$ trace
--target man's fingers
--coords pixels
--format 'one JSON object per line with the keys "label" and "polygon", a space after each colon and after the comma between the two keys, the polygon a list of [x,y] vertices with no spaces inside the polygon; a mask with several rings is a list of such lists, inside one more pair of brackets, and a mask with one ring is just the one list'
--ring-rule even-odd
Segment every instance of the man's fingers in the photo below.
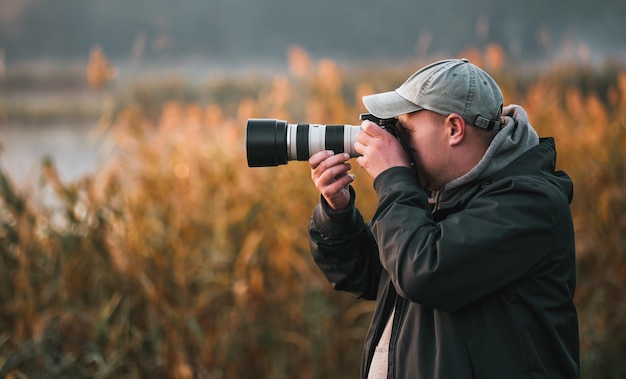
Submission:
{"label": "man's fingers", "polygon": [[319,165],[322,168],[328,168],[334,165],[342,163],[350,159],[350,155],[347,153],[340,153],[335,155],[334,152],[326,150],[327,151],[321,151],[312,155],[309,159],[309,163],[312,169],[318,168]]}
{"label": "man's fingers", "polygon": [[325,150],[327,151],[321,151],[314,154],[309,158],[308,162],[312,169],[314,169],[318,167],[320,163],[321,163],[325,160],[334,155],[335,154],[331,151]]}
{"label": "man's fingers", "polygon": [[331,166],[330,168],[326,169],[319,174],[319,180],[324,184],[332,183],[342,177],[348,175],[348,171],[351,169],[351,165],[347,162],[336,165]]}
{"label": "man's fingers", "polygon": [[373,122],[369,121],[363,121],[362,125],[361,123],[361,128],[363,132],[364,132],[368,135],[374,137],[380,136],[382,131],[383,132],[385,131],[380,126]]}
{"label": "man's fingers", "polygon": [[[317,176],[329,169],[335,166],[342,165],[350,158],[348,153],[342,153],[334,155],[331,151],[325,154],[319,154],[323,152],[321,152],[315,154],[310,158],[309,162],[311,166],[312,170],[312,175]],[[321,161],[318,160],[321,159]]]}
{"label": "man's fingers", "polygon": [[319,188],[320,193],[326,197],[331,198],[341,191],[344,188],[354,181],[355,177],[351,174],[347,174],[336,178],[333,178],[324,185]]}
{"label": "man's fingers", "polygon": [[351,164],[347,162],[350,157],[347,153],[334,154],[332,151],[323,151],[312,155],[309,159],[309,163],[311,167],[311,177],[316,187],[324,197],[333,209],[340,209],[348,205],[350,198],[349,192],[347,189],[349,184],[354,180],[354,176],[347,173],[351,168]]}
{"label": "man's fingers", "polygon": [[374,123],[370,121],[363,121],[361,129],[356,135],[356,141],[354,147],[357,152],[362,155],[365,153],[365,149],[369,146],[375,144],[383,135],[383,133],[387,133],[381,127]]}

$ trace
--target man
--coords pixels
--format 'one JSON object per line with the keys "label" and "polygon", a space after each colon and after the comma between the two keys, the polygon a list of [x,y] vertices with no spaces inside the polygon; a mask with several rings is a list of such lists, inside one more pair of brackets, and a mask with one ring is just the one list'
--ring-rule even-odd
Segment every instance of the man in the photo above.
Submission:
{"label": "man", "polygon": [[539,139],[522,108],[514,105],[503,108],[503,94],[489,75],[465,59],[438,61],[418,71],[396,90],[362,98],[367,109],[378,118],[395,118],[402,138],[397,138],[371,121],[363,121],[355,146],[358,164],[372,176],[379,203],[370,223],[366,225],[354,204],[355,197],[347,154],[324,151],[311,156],[312,178],[322,197],[310,220],[310,238],[313,257],[334,288],[377,303],[365,344],[362,366],[362,378],[579,378],[579,347],[577,313],[573,301],[575,282],[575,254],[573,225],[569,207],[573,194],[573,185],[567,174],[555,170],[556,151],[553,139]]}

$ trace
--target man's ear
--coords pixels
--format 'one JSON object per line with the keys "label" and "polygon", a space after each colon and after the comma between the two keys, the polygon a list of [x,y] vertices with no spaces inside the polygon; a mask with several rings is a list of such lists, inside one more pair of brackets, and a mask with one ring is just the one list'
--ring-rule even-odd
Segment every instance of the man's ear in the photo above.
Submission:
{"label": "man's ear", "polygon": [[451,146],[459,144],[464,138],[466,130],[467,125],[462,117],[456,113],[452,113],[447,117],[446,122],[447,127],[449,132],[448,139],[449,143]]}

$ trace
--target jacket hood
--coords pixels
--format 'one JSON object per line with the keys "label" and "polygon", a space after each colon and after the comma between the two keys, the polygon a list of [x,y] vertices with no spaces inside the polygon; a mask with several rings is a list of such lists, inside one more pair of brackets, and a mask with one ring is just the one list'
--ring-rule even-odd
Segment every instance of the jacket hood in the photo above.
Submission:
{"label": "jacket hood", "polygon": [[539,144],[539,139],[538,135],[530,123],[526,112],[521,106],[515,105],[509,105],[503,109],[503,127],[496,135],[482,158],[474,168],[464,175],[446,184],[442,190],[446,191],[461,186],[467,183],[482,179],[488,177],[504,168],[531,148]]}

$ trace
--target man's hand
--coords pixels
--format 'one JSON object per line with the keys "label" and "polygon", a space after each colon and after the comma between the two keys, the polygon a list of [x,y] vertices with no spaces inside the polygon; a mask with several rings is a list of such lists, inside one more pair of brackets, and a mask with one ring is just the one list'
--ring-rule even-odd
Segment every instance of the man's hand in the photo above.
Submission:
{"label": "man's hand", "polygon": [[356,137],[355,150],[362,155],[357,158],[357,163],[367,171],[370,176],[374,179],[382,172],[392,167],[402,166],[411,167],[411,163],[407,154],[398,140],[393,135],[386,131],[376,124],[370,121],[363,121],[361,131],[357,133]]}
{"label": "man's hand", "polygon": [[309,157],[309,162],[311,169],[311,177],[316,187],[333,210],[337,210],[342,209],[348,206],[350,202],[350,194],[347,186],[354,180],[354,176],[348,173],[352,166],[346,161],[351,157],[346,153],[335,154],[331,151],[321,151]]}

